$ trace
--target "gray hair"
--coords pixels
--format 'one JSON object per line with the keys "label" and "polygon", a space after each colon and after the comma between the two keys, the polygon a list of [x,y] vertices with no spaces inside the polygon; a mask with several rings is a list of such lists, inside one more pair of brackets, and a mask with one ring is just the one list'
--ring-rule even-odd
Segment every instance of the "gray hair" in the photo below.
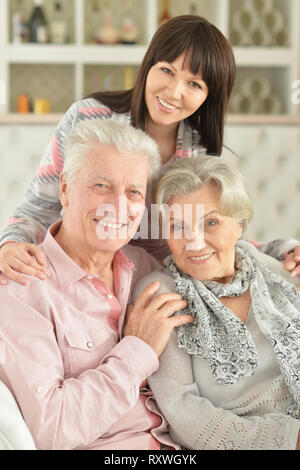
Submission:
{"label": "gray hair", "polygon": [[98,144],[112,145],[122,153],[127,154],[138,152],[145,154],[148,158],[150,166],[150,171],[148,183],[158,174],[161,164],[160,154],[157,145],[154,140],[147,135],[142,131],[134,128],[130,125],[115,121],[109,120],[91,120],[79,123],[67,136],[64,141],[64,166],[63,171],[68,183],[72,183],[77,173],[84,166],[84,160],[89,149],[93,148]]}
{"label": "gray hair", "polygon": [[170,201],[175,196],[186,195],[197,191],[206,184],[213,183],[217,184],[221,189],[221,209],[224,216],[234,217],[242,226],[244,232],[253,216],[253,209],[245,182],[240,172],[229,164],[220,157],[206,155],[202,157],[190,158],[178,161],[169,166],[161,172],[154,186],[154,197],[156,204],[162,207]]}

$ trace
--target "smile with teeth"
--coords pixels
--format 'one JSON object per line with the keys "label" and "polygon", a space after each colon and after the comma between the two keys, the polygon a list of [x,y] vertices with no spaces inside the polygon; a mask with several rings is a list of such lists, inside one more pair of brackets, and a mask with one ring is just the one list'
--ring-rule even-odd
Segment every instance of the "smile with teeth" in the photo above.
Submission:
{"label": "smile with teeth", "polygon": [[209,253],[211,254],[207,254],[202,256],[195,256],[189,258],[196,261],[206,260],[212,257],[214,253]]}
{"label": "smile with teeth", "polygon": [[127,224],[121,224],[123,223],[118,224],[110,222],[103,220],[93,219],[101,225],[106,228],[120,229],[125,226],[127,226]]}
{"label": "smile with teeth", "polygon": [[163,100],[159,97],[157,97],[158,100],[161,105],[167,109],[175,111],[177,108],[178,110],[178,108],[169,104]]}

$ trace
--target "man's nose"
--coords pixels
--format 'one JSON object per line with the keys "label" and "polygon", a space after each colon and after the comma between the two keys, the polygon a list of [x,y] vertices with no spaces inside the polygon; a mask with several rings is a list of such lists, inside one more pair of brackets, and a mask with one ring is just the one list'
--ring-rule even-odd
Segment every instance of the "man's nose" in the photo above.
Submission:
{"label": "man's nose", "polygon": [[117,219],[124,222],[127,221],[128,209],[128,200],[126,196],[123,192],[119,191],[121,192],[116,192],[113,197],[113,204],[115,208]]}

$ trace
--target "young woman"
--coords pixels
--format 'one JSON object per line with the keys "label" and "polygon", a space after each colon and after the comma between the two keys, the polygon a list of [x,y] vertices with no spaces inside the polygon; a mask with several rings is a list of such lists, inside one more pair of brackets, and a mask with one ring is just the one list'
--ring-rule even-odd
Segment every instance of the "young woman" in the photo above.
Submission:
{"label": "young woman", "polygon": [[[63,139],[80,121],[88,119],[112,119],[130,123],[134,126],[147,132],[158,144],[164,166],[177,159],[197,156],[203,153],[218,155],[222,154],[225,115],[236,74],[235,60],[232,49],[228,41],[216,27],[201,17],[190,15],[186,15],[173,18],[159,28],[153,38],[140,68],[136,83],[133,89],[128,91],[96,93],[72,105],[58,125],[42,159],[40,166],[20,207],[15,212],[0,236],[0,270],[5,276],[22,284],[27,282],[20,273],[45,278],[46,270],[42,253],[36,245],[42,241],[48,228],[60,217],[59,178],[64,162]],[[148,239],[134,241],[162,260],[168,252],[166,242]],[[285,244],[279,246],[282,252],[295,247]],[[6,283],[5,277],[0,274],[0,282]],[[148,191],[148,207],[151,202],[150,197],[151,191]]]}

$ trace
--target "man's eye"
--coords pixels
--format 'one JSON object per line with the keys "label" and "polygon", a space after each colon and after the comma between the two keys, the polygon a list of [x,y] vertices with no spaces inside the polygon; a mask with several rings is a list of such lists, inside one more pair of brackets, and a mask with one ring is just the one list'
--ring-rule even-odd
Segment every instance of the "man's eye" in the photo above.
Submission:
{"label": "man's eye", "polygon": [[105,189],[107,186],[105,184],[101,183],[97,184],[96,183],[96,187],[100,189]]}
{"label": "man's eye", "polygon": [[144,197],[142,193],[140,191],[136,190],[131,190],[130,193],[135,197],[140,198],[138,199],[143,199]]}

